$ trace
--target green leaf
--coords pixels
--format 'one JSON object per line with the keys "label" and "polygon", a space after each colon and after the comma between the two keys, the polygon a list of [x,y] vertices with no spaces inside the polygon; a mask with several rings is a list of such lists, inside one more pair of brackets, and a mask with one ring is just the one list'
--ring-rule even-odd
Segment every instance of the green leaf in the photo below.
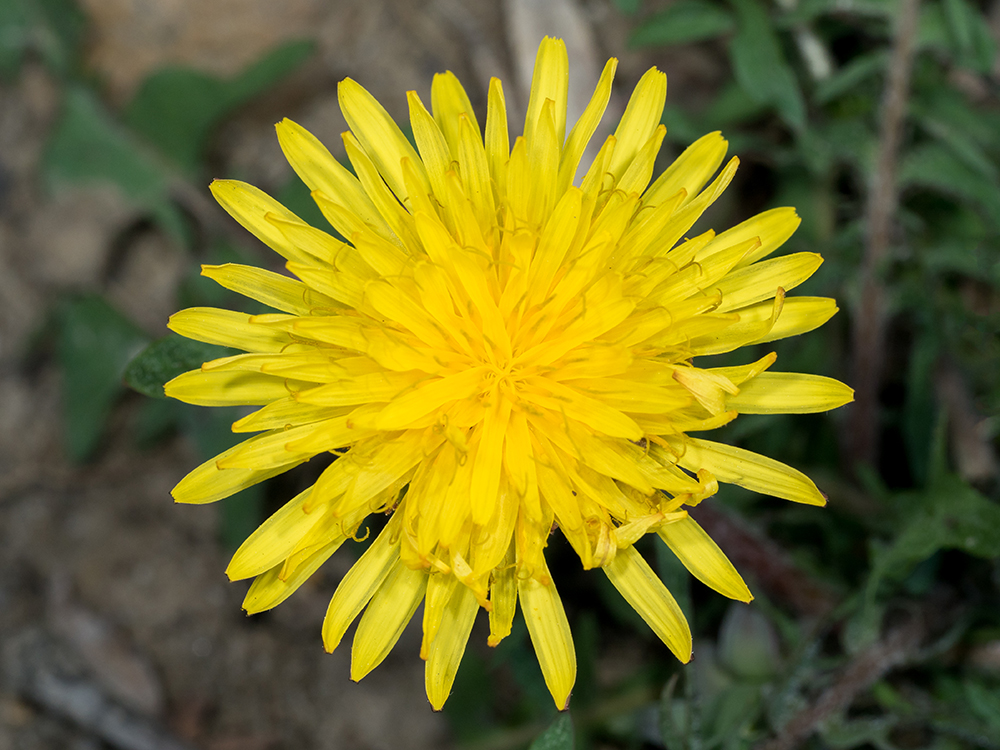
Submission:
{"label": "green leaf", "polygon": [[704,123],[711,123],[711,128],[705,129],[724,127],[729,125],[742,123],[760,117],[766,108],[750,96],[738,85],[733,82],[723,87],[705,112],[703,119]]}
{"label": "green leaf", "polygon": [[716,37],[733,31],[736,25],[732,14],[717,4],[703,0],[681,0],[650,17],[631,33],[629,40],[630,47],[655,46],[665,46],[695,42]]}
{"label": "green leaf", "polygon": [[85,17],[73,0],[4,0],[0,5],[0,77],[10,79],[17,73],[26,53],[33,49],[51,70],[58,75],[66,75],[74,71],[79,65],[80,50],[86,23]]}
{"label": "green leaf", "polygon": [[905,155],[900,168],[898,179],[901,188],[916,187],[926,187],[954,197],[960,200],[967,200],[977,204],[994,221],[1000,220],[1000,184],[971,168],[948,148],[939,144],[931,143],[915,148]]}
{"label": "green leaf", "polygon": [[692,746],[692,738],[700,729],[697,714],[697,704],[692,698],[690,680],[685,678],[688,696],[674,698],[681,676],[681,672],[676,672],[664,687],[659,704],[659,730],[664,746],[670,750],[686,750]]}
{"label": "green leaf", "polygon": [[990,31],[988,21],[965,0],[944,0],[943,9],[951,42],[958,63],[987,75],[991,71],[996,50],[996,44]]}
{"label": "green leaf", "polygon": [[781,16],[781,22],[783,26],[790,27],[810,22],[823,15],[835,15],[843,17],[855,16],[882,19],[892,18],[898,4],[893,0],[803,0]]}
{"label": "green leaf", "polygon": [[110,183],[116,185],[127,198],[150,212],[165,230],[181,242],[186,241],[186,221],[170,199],[168,188],[168,174],[164,167],[123,128],[118,125],[91,93],[81,88],[71,88],[66,94],[61,115],[47,142],[42,160],[42,173],[50,188],[66,183],[75,184]]}
{"label": "green leaf", "polygon": [[620,12],[626,15],[635,15],[638,11],[641,5],[642,0],[613,0],[614,4]]}
{"label": "green leaf", "polygon": [[128,362],[148,341],[148,337],[131,322],[98,295],[89,295],[68,302],[59,315],[58,359],[62,370],[66,450],[72,460],[83,461],[90,457],[96,449],[113,406],[122,390],[122,377]]}
{"label": "green leaf", "polygon": [[22,60],[31,42],[32,30],[27,10],[24,0],[9,0],[0,4],[0,76],[8,80],[13,79],[19,69]]}
{"label": "green leaf", "polygon": [[718,646],[718,662],[735,676],[744,681],[764,682],[776,675],[780,665],[780,656],[777,633],[759,608],[749,607],[742,603],[731,603],[721,625]]}
{"label": "green leaf", "polygon": [[755,0],[731,0],[738,14],[738,30],[730,45],[730,57],[736,79],[748,96],[759,103],[772,106],[790,127],[798,131],[805,127],[805,105],[799,85],[793,70],[784,57],[772,24],[763,6]]}
{"label": "green leaf", "polygon": [[200,71],[183,68],[169,68],[158,70],[145,80],[123,115],[127,123],[189,174],[197,174],[209,138],[213,130],[224,117],[274,84],[301,64],[314,50],[310,42],[292,42],[276,49],[232,79],[224,80]]}
{"label": "green leaf", "polygon": [[899,497],[900,506],[905,509],[907,523],[890,546],[876,552],[868,587],[869,601],[874,597],[879,583],[883,580],[902,581],[922,562],[942,549],[956,549],[973,556],[989,559],[1000,557],[1000,507],[954,476],[948,474],[922,494],[907,494]]}
{"label": "green leaf", "polygon": [[219,346],[191,340],[172,333],[164,337],[152,342],[129,362],[124,372],[125,384],[144,395],[156,398],[165,399],[163,387],[166,382],[185,372],[199,368],[204,362],[231,355],[233,351]]}
{"label": "green leaf", "polygon": [[571,716],[567,711],[559,715],[555,720],[530,746],[530,750],[574,750],[574,731]]}
{"label": "green leaf", "polygon": [[831,76],[817,84],[814,94],[816,101],[820,103],[826,103],[847,93],[872,77],[881,73],[887,65],[888,54],[883,50],[856,57]]}
{"label": "green leaf", "polygon": [[73,72],[79,65],[80,55],[86,27],[86,17],[74,0],[37,0],[33,3],[28,1],[29,10],[33,5],[36,24],[36,33],[40,34],[39,46],[44,60],[55,72],[65,75]]}

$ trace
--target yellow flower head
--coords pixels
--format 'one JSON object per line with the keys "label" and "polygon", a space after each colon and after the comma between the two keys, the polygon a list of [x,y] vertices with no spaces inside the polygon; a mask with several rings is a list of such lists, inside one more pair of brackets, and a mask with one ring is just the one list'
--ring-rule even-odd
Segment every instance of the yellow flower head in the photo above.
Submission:
{"label": "yellow flower head", "polygon": [[599,567],[679,660],[691,657],[691,632],[673,597],[632,545],[654,532],[698,578],[727,597],[749,602],[751,593],[724,554],[684,509],[715,493],[720,481],[799,502],[822,506],[824,497],[804,474],[764,456],[686,435],[724,425],[740,414],[821,412],[851,401],[851,389],[830,378],[768,371],[776,355],[739,367],[700,368],[692,360],[813,330],[838,310],[833,299],[784,296],[818,269],[822,258],[808,252],[769,258],[800,223],[792,208],[769,210],[725,232],[684,236],[734,177],[735,158],[706,186],[721,164],[728,144],[717,132],[699,139],[650,185],[654,162],[666,130],[661,124],[666,76],[654,68],[641,77],[618,127],[588,167],[577,169],[608,102],[616,61],[609,60],[586,111],[566,136],[568,64],[564,42],[546,37],[538,53],[524,130],[511,147],[501,81],[491,80],[484,136],[461,83],[450,72],[434,77],[430,112],[413,91],[408,96],[415,149],[375,99],[350,78],[339,84],[339,102],[352,131],[342,136],[354,175],[307,131],[287,119],[276,126],[283,152],[343,241],[306,223],[262,192],[242,182],[215,181],[211,190],[227,212],[286,259],[290,277],[240,265],[206,266],[202,272],[222,285],[282,312],[254,316],[216,309],[187,309],[171,317],[170,328],[184,336],[248,352],[210,362],[167,383],[166,394],[192,404],[262,406],[233,425],[234,432],[261,432],[196,469],[173,490],[179,503],[215,501],[329,451],[338,455],[316,482],[267,520],[237,551],[226,573],[233,579],[255,578],[243,606],[254,614],[287,598],[374,513],[391,513],[388,523],[336,589],[323,624],[324,646],[331,652],[363,609],[353,642],[351,677],[359,680],[385,658],[422,601],[426,692],[435,710],[446,702],[479,607],[489,612],[491,646],[509,633],[518,600],[555,705],[566,707],[577,671],[570,628],[543,553],[550,534],[558,526],[586,568]]}

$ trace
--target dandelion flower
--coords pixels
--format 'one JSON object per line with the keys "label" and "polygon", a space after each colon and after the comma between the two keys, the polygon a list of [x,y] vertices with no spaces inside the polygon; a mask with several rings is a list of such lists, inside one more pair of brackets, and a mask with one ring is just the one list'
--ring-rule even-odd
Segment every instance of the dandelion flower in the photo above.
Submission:
{"label": "dandelion flower", "polygon": [[255,315],[198,307],[174,314],[169,327],[183,336],[247,352],[213,361],[166,384],[167,395],[199,406],[252,405],[263,407],[233,424],[235,433],[259,433],[194,470],[172,492],[178,502],[207,504],[329,452],[337,456],[315,483],[276,512],[237,550],[226,572],[232,580],[254,578],[243,606],[252,614],[282,603],[374,514],[390,514],[386,525],[336,588],[322,627],[325,648],[333,652],[356,617],[350,677],[358,681],[383,660],[421,604],[427,696],[436,710],[446,702],[479,608],[488,611],[491,646],[509,634],[518,602],[548,688],[558,708],[566,707],[577,672],[571,630],[543,552],[554,528],[567,539],[585,568],[599,568],[681,662],[691,658],[690,628],[669,591],[633,545],[654,532],[698,579],[727,597],[748,602],[752,594],[722,551],[685,510],[715,493],[721,481],[800,503],[824,505],[824,497],[802,472],[749,451],[687,435],[722,426],[741,414],[822,412],[851,401],[851,389],[828,377],[771,371],[774,353],[740,367],[701,367],[701,357],[804,333],[821,325],[837,311],[834,299],[784,296],[816,271],[822,258],[808,251],[770,258],[800,223],[790,207],[767,211],[720,234],[685,235],[733,179],[737,158],[720,168],[728,145],[718,132],[701,137],[652,182],[654,163],[662,141],[666,76],[653,68],[641,78],[613,135],[607,138],[590,166],[579,163],[607,105],[617,60],[609,61],[581,118],[566,135],[568,63],[564,42],[546,37],[538,52],[523,134],[510,146],[502,83],[491,80],[484,132],[462,87],[451,72],[434,77],[429,111],[414,91],[407,99],[415,148],[376,100],[353,79],[339,84],[339,102],[350,128],[342,137],[353,175],[309,132],[287,119],[276,125],[280,146],[333,228],[347,241],[306,223],[260,190],[238,181],[216,180],[211,192],[234,219],[285,258],[292,277],[242,265],[204,266],[204,275],[279,312]]}

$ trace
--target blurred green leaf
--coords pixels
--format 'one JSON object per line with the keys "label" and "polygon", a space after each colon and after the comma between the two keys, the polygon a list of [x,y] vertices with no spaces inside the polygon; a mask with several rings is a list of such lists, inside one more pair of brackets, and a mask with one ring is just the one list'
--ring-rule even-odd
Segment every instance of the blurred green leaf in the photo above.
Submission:
{"label": "blurred green leaf", "polygon": [[828,78],[817,83],[814,95],[817,102],[826,103],[849,92],[861,83],[882,72],[887,65],[888,55],[885,50],[879,50],[874,52],[858,56],[854,58]]}
{"label": "blurred green leaf", "polygon": [[749,121],[758,118],[766,111],[766,107],[747,94],[743,88],[735,83],[729,83],[722,88],[704,114],[702,119],[706,124],[711,123],[708,127],[699,132],[698,136],[702,135],[704,131]]}
{"label": "blurred green leaf", "polygon": [[889,744],[888,737],[889,733],[898,722],[898,718],[891,716],[880,716],[878,717],[851,719],[836,718],[821,725],[821,735],[827,746],[833,750],[849,750],[860,746],[883,748],[893,747]]}
{"label": "blurred green leaf", "polygon": [[988,686],[978,680],[966,679],[963,686],[966,701],[969,707],[976,716],[987,723],[995,730],[1000,730],[1000,695],[994,686]]}
{"label": "blurred green leaf", "polygon": [[574,731],[571,717],[568,712],[562,712],[555,720],[530,746],[530,750],[574,750]]}
{"label": "blurred green leaf", "polygon": [[96,449],[113,405],[123,388],[122,377],[128,362],[148,341],[148,337],[131,322],[98,295],[88,295],[68,302],[59,313],[58,357],[62,372],[65,425],[65,442],[68,455],[75,461],[83,461],[90,457]]}
{"label": "blurred green leaf", "polygon": [[751,742],[739,742],[739,738],[748,738],[751,728],[762,708],[762,697],[760,685],[737,682],[724,689],[716,696],[703,716],[703,734],[706,748],[747,748],[751,746]]}
{"label": "blurred green leaf", "polygon": [[763,6],[755,0],[731,0],[738,14],[738,30],[730,44],[730,57],[736,79],[748,96],[759,103],[772,106],[789,126],[798,131],[805,127],[806,108],[795,73],[784,57],[774,28]]}
{"label": "blurred green leaf", "polygon": [[189,174],[197,174],[210,133],[226,115],[273,85],[300,65],[314,50],[312,42],[296,41],[279,47],[232,79],[226,80],[195,70],[180,68],[169,68],[158,70],[146,79],[124,113],[125,122]]}
{"label": "blurred green leaf", "polygon": [[4,0],[0,5],[0,77],[11,79],[16,74],[27,51],[34,49],[49,68],[58,75],[71,74],[79,64],[80,49],[87,21],[74,0]]}
{"label": "blurred green leaf", "polygon": [[976,203],[993,221],[1000,225],[1000,185],[970,167],[950,149],[940,144],[928,143],[914,148],[903,157],[898,177],[900,188],[924,187]]}
{"label": "blurred green leaf", "polygon": [[775,676],[780,666],[781,658],[776,630],[760,610],[742,603],[730,603],[720,628],[717,657],[720,664],[739,679],[758,682],[766,681]]}
{"label": "blurred green leaf", "polygon": [[641,5],[642,0],[613,0],[614,4],[621,13],[628,15],[633,15],[638,12]]}
{"label": "blurred green leaf", "polygon": [[664,687],[659,704],[659,729],[664,746],[669,750],[692,750],[700,747],[698,712],[697,706],[691,695],[692,689],[688,679],[684,679],[687,695],[677,696],[677,689],[681,679],[681,673],[677,671]]}
{"label": "blurred green leaf", "polygon": [[1000,507],[955,476],[947,474],[923,493],[907,493],[898,497],[899,506],[905,509],[905,525],[890,546],[876,552],[868,587],[869,601],[874,595],[881,580],[901,581],[912,572],[917,565],[943,549],[956,549],[973,556],[990,559],[1000,556]]}
{"label": "blurred green leaf", "polygon": [[20,64],[30,44],[32,31],[25,0],[8,0],[0,4],[0,76],[6,79],[12,79],[19,70]]}
{"label": "blurred green leaf", "polygon": [[733,31],[736,25],[732,14],[722,7],[706,0],[680,0],[645,20],[630,34],[629,43],[631,47],[652,46],[667,46],[694,42],[716,37]]}
{"label": "blurred green leaf", "polygon": [[154,157],[141,147],[125,129],[118,125],[90,92],[81,88],[70,88],[65,95],[62,113],[47,142],[40,169],[50,187],[63,183],[77,184],[108,183],[115,184],[128,199],[148,210],[166,231],[179,241],[187,242],[187,231],[185,219],[169,197],[167,171]]}
{"label": "blurred green leaf", "polygon": [[988,20],[966,0],[943,0],[943,9],[949,35],[959,63],[984,74],[990,73],[996,51],[996,43],[990,31]]}
{"label": "blurred green leaf", "polygon": [[124,374],[125,384],[144,395],[161,399],[165,398],[163,387],[166,382],[185,372],[199,368],[206,361],[231,355],[235,352],[226,348],[192,340],[172,333],[151,343],[129,362]]}
{"label": "blurred green leaf", "polygon": [[921,5],[917,37],[917,43],[918,49],[929,49],[938,51],[950,56],[954,52],[944,7],[938,2],[926,2]]}
{"label": "blurred green leaf", "polygon": [[780,17],[782,26],[792,26],[809,22],[819,17],[827,15],[835,15],[841,17],[867,17],[879,19],[891,18],[895,14],[898,3],[893,0],[802,0]]}

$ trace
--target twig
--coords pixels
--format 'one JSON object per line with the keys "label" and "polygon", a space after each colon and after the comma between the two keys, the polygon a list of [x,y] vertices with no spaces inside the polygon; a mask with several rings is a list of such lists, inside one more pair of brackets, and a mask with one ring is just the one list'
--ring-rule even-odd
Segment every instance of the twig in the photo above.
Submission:
{"label": "twig", "polygon": [[890,248],[892,227],[898,200],[896,169],[905,115],[918,24],[920,0],[900,0],[898,21],[881,112],[882,118],[875,173],[867,201],[868,238],[861,272],[862,292],[860,307],[854,319],[853,352],[855,399],[847,437],[849,454],[855,467],[861,464],[876,465],[878,458],[878,398],[883,368],[886,325],[885,291],[879,277]]}
{"label": "twig", "polygon": [[919,616],[915,616],[908,623],[898,628],[882,640],[855,657],[842,672],[833,685],[823,692],[815,703],[794,716],[777,737],[758,746],[758,750],[793,750],[801,745],[817,728],[822,722],[847,708],[857,696],[895,668],[905,663],[915,655],[924,636],[924,626]]}

